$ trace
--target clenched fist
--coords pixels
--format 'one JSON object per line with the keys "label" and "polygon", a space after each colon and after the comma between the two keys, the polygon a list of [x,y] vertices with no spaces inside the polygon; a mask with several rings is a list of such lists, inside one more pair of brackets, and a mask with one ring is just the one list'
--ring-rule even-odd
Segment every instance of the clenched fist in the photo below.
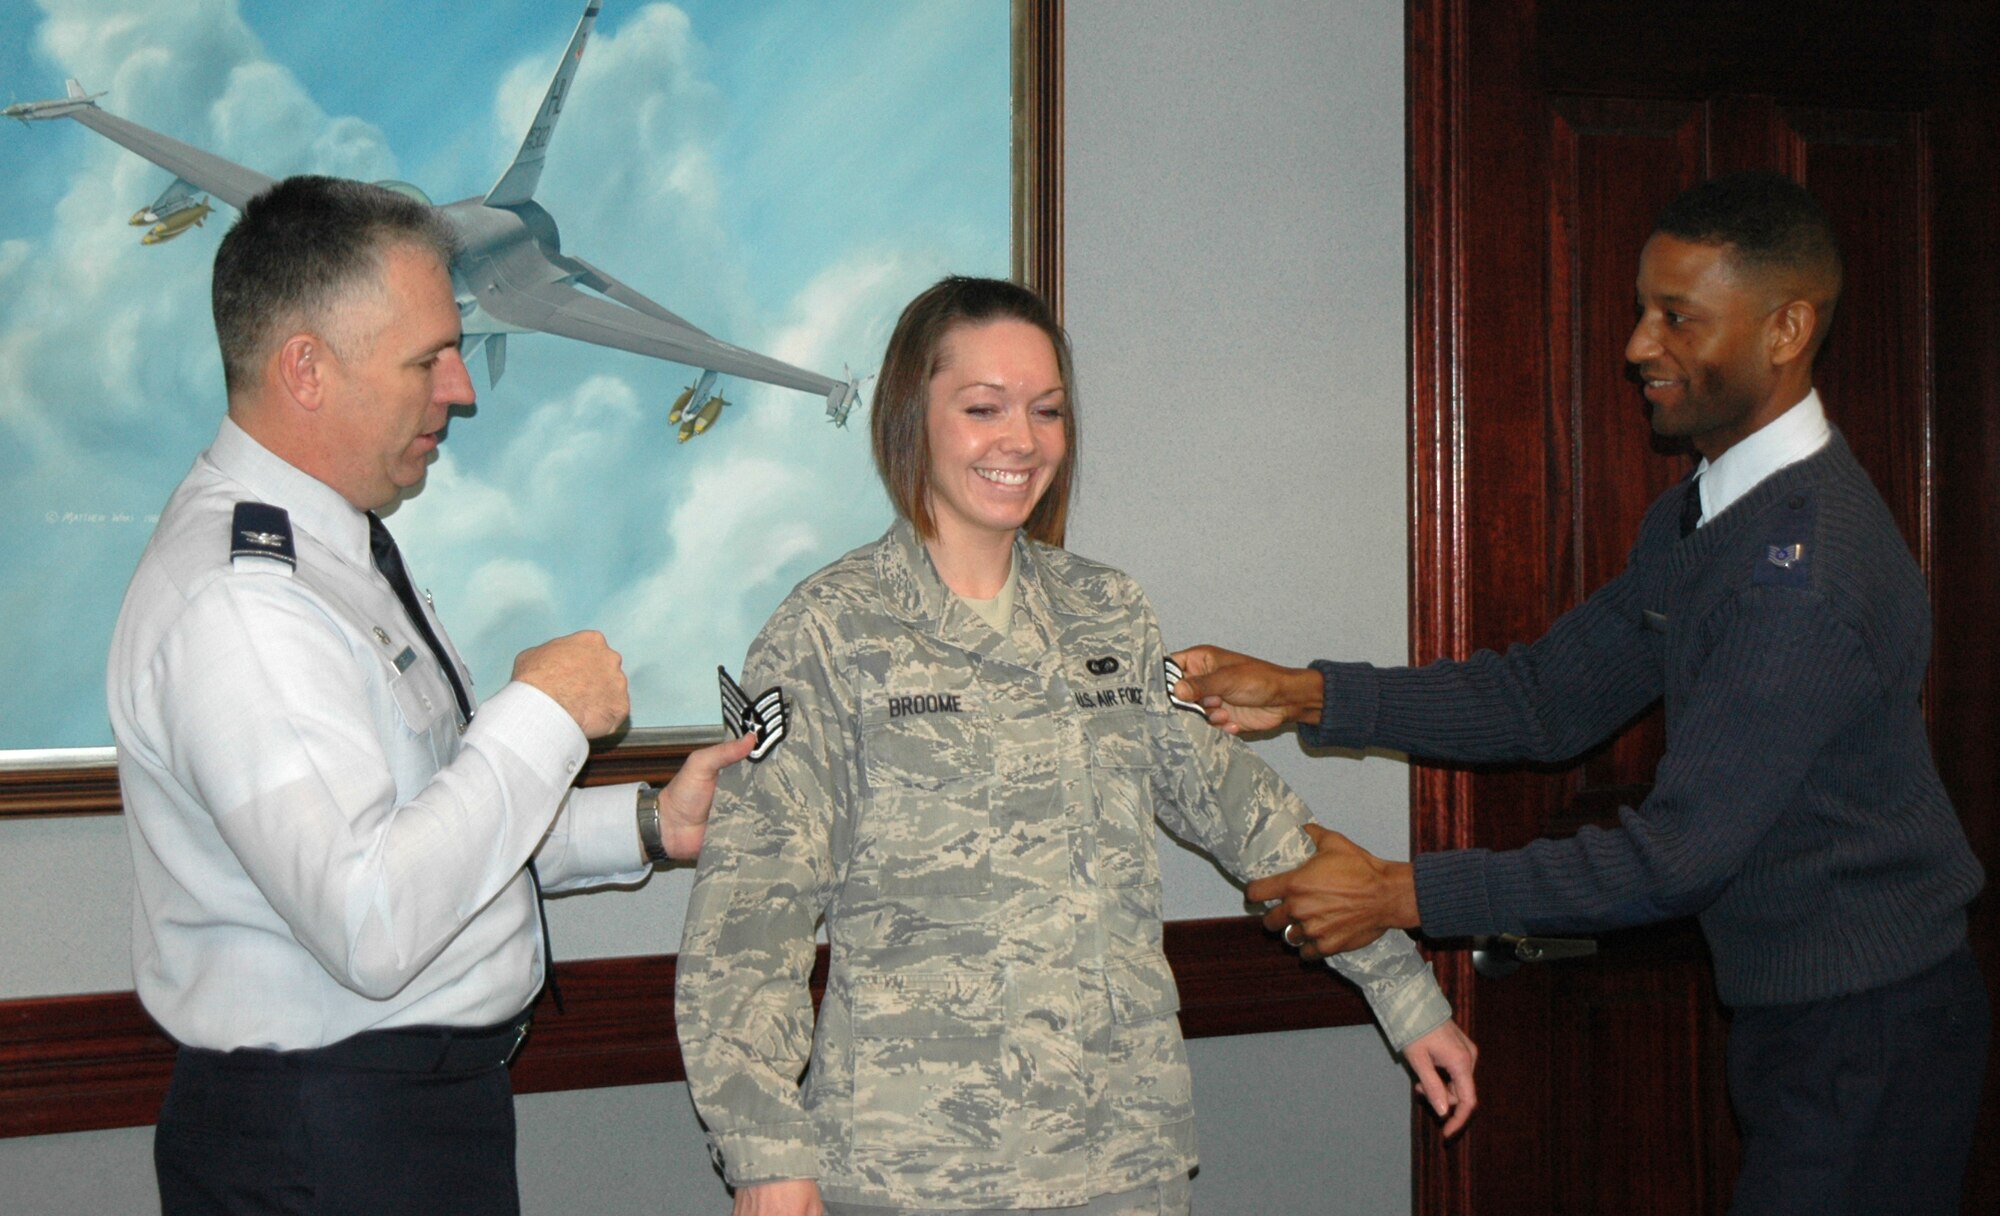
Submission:
{"label": "clenched fist", "polygon": [[613,732],[629,715],[629,693],[620,655],[609,646],[605,636],[594,630],[585,630],[547,642],[520,653],[515,662],[511,678],[535,687],[555,700],[577,723],[587,738],[597,738]]}

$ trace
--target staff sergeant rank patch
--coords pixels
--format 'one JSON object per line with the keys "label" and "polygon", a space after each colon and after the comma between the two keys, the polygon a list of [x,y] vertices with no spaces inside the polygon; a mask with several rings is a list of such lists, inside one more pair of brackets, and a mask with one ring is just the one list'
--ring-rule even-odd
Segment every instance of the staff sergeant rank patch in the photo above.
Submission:
{"label": "staff sergeant rank patch", "polygon": [[723,724],[733,737],[739,737],[752,730],[758,731],[758,741],[747,757],[753,762],[761,762],[786,735],[788,727],[788,705],[779,686],[774,686],[751,700],[722,665],[718,668]]}
{"label": "staff sergeant rank patch", "polygon": [[1173,692],[1174,686],[1185,677],[1184,671],[1172,657],[1166,657],[1163,661],[1165,676],[1165,684],[1168,700],[1173,707],[1195,713],[1206,721],[1206,712],[1199,704],[1182,699]]}
{"label": "staff sergeant rank patch", "polygon": [[1762,561],[1757,564],[1753,574],[1753,582],[1757,584],[1801,588],[1808,586],[1805,546],[1801,541],[1788,544],[1766,544]]}
{"label": "staff sergeant rank patch", "polygon": [[261,559],[282,564],[289,569],[296,569],[297,560],[292,529],[287,510],[270,504],[257,502],[240,502],[235,506],[231,529],[231,563],[239,563],[245,558]]}
{"label": "staff sergeant rank patch", "polygon": [[1815,530],[1816,502],[1808,494],[1796,494],[1784,504],[1785,509],[1773,518],[1762,538],[1763,542],[1752,572],[1752,582],[1757,585],[1804,589],[1811,585],[1811,538]]}

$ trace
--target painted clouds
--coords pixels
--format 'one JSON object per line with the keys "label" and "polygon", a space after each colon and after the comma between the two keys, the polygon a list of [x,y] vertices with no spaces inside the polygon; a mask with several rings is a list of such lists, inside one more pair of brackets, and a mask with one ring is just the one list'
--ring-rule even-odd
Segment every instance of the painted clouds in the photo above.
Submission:
{"label": "painted clouds", "polygon": [[[141,250],[128,216],[162,191],[170,175],[71,124],[43,124],[7,133],[35,151],[24,170],[64,176],[52,217],[42,231],[10,239],[0,265],[0,497],[6,520],[0,551],[6,574],[0,613],[9,623],[0,643],[9,677],[0,688],[0,746],[94,745],[109,742],[102,697],[103,661],[120,596],[164,497],[208,439],[220,414],[220,371],[207,309],[208,264],[227,210],[173,244]],[[378,131],[319,112],[293,75],[260,59],[258,42],[228,4],[209,0],[193,5],[54,3],[36,38],[42,57],[118,99],[118,108],[197,143],[277,172],[317,171],[376,177],[394,164]]]}
{"label": "painted clouds", "polygon": [[[626,655],[640,724],[712,724],[714,664],[736,665],[762,619],[800,576],[882,529],[888,514],[869,465],[863,412],[838,432],[812,396],[726,379],[729,408],[714,431],[680,446],[664,417],[688,370],[538,334],[512,338],[506,375],[495,389],[476,355],[477,412],[455,422],[424,492],[399,507],[393,526],[487,690],[506,680],[514,652],[560,631],[600,627]],[[607,3],[555,136],[537,198],[558,218],[565,251],[588,259],[722,338],[828,374],[873,368],[901,303],[944,270],[1005,273],[1007,124],[983,119],[992,148],[968,158],[962,138],[927,165],[871,116],[842,143],[777,164],[764,151],[791,120],[767,96],[740,103],[730,91],[758,78],[729,57],[774,51],[795,72],[833,80],[855,65],[813,62],[843,52],[728,5],[630,5]],[[140,250],[126,217],[166,185],[166,173],[69,123],[4,132],[36,155],[0,163],[62,178],[46,226],[0,228],[0,563],[0,614],[29,625],[0,640],[12,679],[0,694],[0,748],[104,743],[101,665],[117,601],[160,502],[215,429],[221,384],[206,307],[208,263],[228,209],[173,244]],[[111,90],[106,108],[261,170],[410,178],[442,200],[489,185],[514,152],[575,18],[543,4],[521,10],[505,60],[450,63],[450,46],[395,39],[423,70],[376,65],[408,89],[483,88],[489,103],[476,131],[434,130],[418,97],[374,109],[338,91],[351,64],[281,65],[229,0],[49,2],[34,43],[43,72]],[[1006,95],[1006,4],[971,1],[991,64],[970,71]],[[877,73],[975,51],[971,33],[953,45],[878,48]],[[789,85],[774,92],[810,105],[812,92]],[[822,100],[810,116],[815,132],[831,121]]]}

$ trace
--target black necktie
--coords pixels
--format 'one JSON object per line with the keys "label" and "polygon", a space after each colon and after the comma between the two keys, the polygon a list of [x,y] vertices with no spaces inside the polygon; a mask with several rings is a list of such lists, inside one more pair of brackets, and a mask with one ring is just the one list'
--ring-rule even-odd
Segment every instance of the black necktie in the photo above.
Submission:
{"label": "black necktie", "polygon": [[[456,667],[441,644],[420,604],[395,541],[379,517],[372,511],[368,513],[371,550],[375,564],[394,590],[406,613],[448,678],[460,712],[460,723],[469,724],[474,712]],[[538,873],[531,857],[526,866],[535,893],[545,964],[545,978],[559,1013],[563,1008],[554,968],[551,943]]]}
{"label": "black necktie", "polygon": [[1679,524],[1681,537],[1686,537],[1694,533],[1698,528],[1702,515],[1702,507],[1699,491],[1699,476],[1689,477],[1686,483],[1680,509]]}
{"label": "black necktie", "polygon": [[469,724],[474,712],[455,665],[446,653],[421,607],[396,543],[378,516],[369,511],[370,542],[374,563],[396,593],[407,614],[448,678],[458,706],[462,723]]}

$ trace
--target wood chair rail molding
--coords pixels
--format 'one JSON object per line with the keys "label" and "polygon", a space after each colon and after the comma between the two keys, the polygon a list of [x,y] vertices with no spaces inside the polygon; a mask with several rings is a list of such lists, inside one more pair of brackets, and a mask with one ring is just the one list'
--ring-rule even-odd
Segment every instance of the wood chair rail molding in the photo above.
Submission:
{"label": "wood chair rail molding", "polygon": [[[171,1071],[174,1045],[145,1014],[132,991],[0,1001],[0,1137],[18,1137],[148,1125],[155,1120]],[[567,1013],[540,1008],[533,1031],[512,1068],[516,1092],[534,1093],[685,1080],[672,1011],[677,959],[669,954],[558,963]],[[1359,993],[1318,964],[1305,963],[1247,916],[1171,922],[1165,926],[1165,947],[1180,989],[1182,1032],[1190,1038],[1365,1024],[1371,1016]],[[823,989],[827,951],[822,945],[814,977],[815,1001]]]}
{"label": "wood chair rail molding", "polygon": [[[13,818],[123,813],[115,765],[107,763],[69,768],[31,769],[0,769],[0,822]],[[655,744],[596,744],[581,774],[580,785],[601,785],[642,781],[662,784],[677,773],[686,755],[700,745],[691,743]]]}

